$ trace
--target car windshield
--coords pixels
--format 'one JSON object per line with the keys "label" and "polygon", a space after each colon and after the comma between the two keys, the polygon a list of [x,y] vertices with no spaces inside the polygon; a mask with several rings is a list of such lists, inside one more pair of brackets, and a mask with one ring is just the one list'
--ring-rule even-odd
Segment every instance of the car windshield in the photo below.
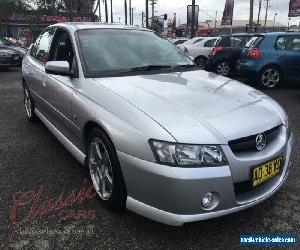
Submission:
{"label": "car windshield", "polygon": [[222,37],[217,43],[217,45],[223,47],[240,48],[244,47],[244,45],[248,42],[251,37],[247,36],[224,36],[226,37]]}
{"label": "car windshield", "polygon": [[152,32],[135,30],[109,29],[92,29],[88,30],[81,30],[77,32],[79,44],[85,69],[85,73],[87,77],[106,76],[113,76],[117,74],[125,74],[130,72],[173,69],[176,68],[181,69],[195,66],[193,62],[168,41],[159,37]]}
{"label": "car windshield", "polygon": [[257,45],[260,41],[264,39],[264,37],[262,36],[255,36],[253,37],[246,43],[245,48],[257,47]]}

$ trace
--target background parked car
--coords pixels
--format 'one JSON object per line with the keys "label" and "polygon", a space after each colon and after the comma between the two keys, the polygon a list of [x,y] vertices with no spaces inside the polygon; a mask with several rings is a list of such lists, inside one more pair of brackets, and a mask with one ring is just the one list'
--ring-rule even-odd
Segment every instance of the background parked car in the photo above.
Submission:
{"label": "background parked car", "polygon": [[177,47],[182,51],[184,51],[184,47],[185,48],[200,42],[205,38],[203,37],[197,37],[190,39],[182,44],[178,45]]}
{"label": "background parked car", "polygon": [[189,56],[194,58],[195,63],[200,67],[198,68],[204,69],[206,66],[208,59],[208,58],[211,53],[213,47],[214,47],[216,40],[217,42],[218,37],[207,37],[205,38],[199,42],[195,43],[196,44],[184,46],[184,52],[189,55]]}
{"label": "background parked car", "polygon": [[297,33],[270,33],[263,35],[255,36],[248,42],[243,50],[238,68],[241,73],[242,74],[249,77],[258,76],[257,79],[261,87],[270,89],[278,86],[285,80],[300,80],[300,32]]}
{"label": "background parked car", "polygon": [[179,45],[184,43],[188,41],[190,39],[186,38],[175,38],[177,39],[173,39],[171,42],[175,45]]}
{"label": "background parked car", "polygon": [[252,34],[236,34],[229,36],[223,36],[217,41],[215,46],[210,55],[207,65],[207,69],[215,72],[221,75],[225,76],[229,76],[232,72],[236,71],[237,63],[240,57],[242,50],[245,45],[253,36]]}
{"label": "background parked car", "polygon": [[23,58],[25,55],[27,51],[27,50],[21,47],[16,45],[10,41],[3,37],[0,37],[0,48],[2,48],[12,50],[19,54],[19,61],[18,65],[20,66],[22,63]]}
{"label": "background parked car", "polygon": [[11,50],[12,49],[2,48],[0,46],[0,69],[7,69],[10,67],[18,66],[20,63],[20,58],[19,54],[15,51]]}

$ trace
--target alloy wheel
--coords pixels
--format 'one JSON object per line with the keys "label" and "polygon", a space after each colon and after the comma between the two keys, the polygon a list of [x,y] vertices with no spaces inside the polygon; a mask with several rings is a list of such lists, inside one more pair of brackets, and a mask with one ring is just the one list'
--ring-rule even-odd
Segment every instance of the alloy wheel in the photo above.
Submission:
{"label": "alloy wheel", "polygon": [[280,74],[278,70],[274,68],[269,68],[264,71],[262,75],[262,79],[261,80],[263,85],[268,88],[274,88],[280,81]]}
{"label": "alloy wheel", "polygon": [[220,63],[217,67],[217,73],[220,75],[224,76],[228,76],[230,71],[230,66],[225,62]]}
{"label": "alloy wheel", "polygon": [[108,152],[104,144],[100,139],[95,137],[91,140],[89,148],[88,157],[88,163],[90,171],[91,178],[97,193],[103,200],[108,200],[112,196],[113,188],[113,176],[112,165],[109,156]]}

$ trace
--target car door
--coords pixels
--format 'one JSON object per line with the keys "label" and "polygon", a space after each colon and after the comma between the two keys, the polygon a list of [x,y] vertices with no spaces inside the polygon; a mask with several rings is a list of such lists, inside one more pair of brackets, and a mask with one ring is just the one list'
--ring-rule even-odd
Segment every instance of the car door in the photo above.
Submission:
{"label": "car door", "polygon": [[[47,114],[47,118],[60,132],[64,134],[69,140],[74,141],[75,135],[78,128],[73,122],[75,118],[72,115],[72,105],[74,86],[79,77],[72,77],[59,75],[49,74],[45,74],[43,80],[44,84],[43,87],[43,95],[49,107]],[[74,53],[74,48],[73,43],[69,34],[66,30],[62,29],[57,29],[51,47],[49,57],[49,61],[68,61],[70,66],[70,72],[73,68],[77,69],[77,64]]]}
{"label": "car door", "polygon": [[50,45],[55,32],[55,28],[49,28],[44,31],[38,38],[32,47],[29,55],[26,59],[24,63],[25,80],[29,88],[34,100],[35,105],[38,110],[43,113],[47,113],[48,106],[45,100],[45,94],[44,89],[46,72],[45,74],[45,64],[48,60],[49,52]]}
{"label": "car door", "polygon": [[290,79],[299,81],[300,77],[300,35],[289,35],[285,37],[285,44],[284,63],[286,70],[286,76]]}

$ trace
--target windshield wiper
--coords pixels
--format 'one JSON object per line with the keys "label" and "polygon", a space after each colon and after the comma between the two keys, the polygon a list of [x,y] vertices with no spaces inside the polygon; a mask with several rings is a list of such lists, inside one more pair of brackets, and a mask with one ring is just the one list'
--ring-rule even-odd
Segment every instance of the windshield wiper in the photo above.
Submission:
{"label": "windshield wiper", "polygon": [[197,66],[193,64],[186,64],[184,65],[179,65],[172,67],[175,68],[197,68]]}
{"label": "windshield wiper", "polygon": [[147,65],[145,66],[135,67],[128,70],[125,70],[129,72],[144,71],[150,71],[155,70],[168,69],[172,68],[172,66],[166,65]]}

